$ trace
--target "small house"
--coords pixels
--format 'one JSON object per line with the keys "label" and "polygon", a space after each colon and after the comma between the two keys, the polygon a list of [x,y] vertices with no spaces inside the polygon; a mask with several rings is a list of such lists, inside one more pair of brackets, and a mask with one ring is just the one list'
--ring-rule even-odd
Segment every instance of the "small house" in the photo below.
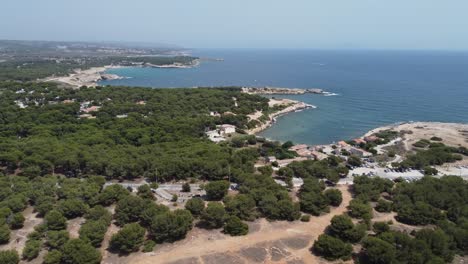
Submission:
{"label": "small house", "polygon": [[228,124],[224,124],[219,126],[218,127],[221,135],[232,134],[236,132],[236,127],[233,125]]}

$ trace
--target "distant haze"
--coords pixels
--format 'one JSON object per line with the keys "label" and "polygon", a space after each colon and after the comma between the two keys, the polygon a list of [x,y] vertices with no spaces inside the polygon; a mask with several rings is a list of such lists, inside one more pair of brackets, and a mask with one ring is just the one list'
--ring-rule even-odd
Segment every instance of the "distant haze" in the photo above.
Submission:
{"label": "distant haze", "polygon": [[233,1],[221,0],[82,0],[76,1],[54,0],[13,0],[1,2],[0,39],[38,40],[103,41],[117,41],[173,44],[190,48],[319,48],[342,49],[429,49],[462,50],[468,49],[468,0],[462,0],[304,0],[237,0]]}

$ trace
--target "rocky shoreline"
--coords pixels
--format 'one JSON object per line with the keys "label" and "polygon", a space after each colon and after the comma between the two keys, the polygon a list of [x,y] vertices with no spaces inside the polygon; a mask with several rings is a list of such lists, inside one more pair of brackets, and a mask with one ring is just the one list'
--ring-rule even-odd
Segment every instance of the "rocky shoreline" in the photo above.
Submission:
{"label": "rocky shoreline", "polygon": [[164,65],[156,65],[148,63],[142,65],[142,67],[162,68],[168,68],[183,69],[187,69],[199,66],[200,62],[200,59],[194,59],[190,64],[176,63]]}
{"label": "rocky shoreline", "polygon": [[67,76],[54,77],[49,77],[40,81],[65,83],[75,88],[78,88],[82,86],[95,87],[97,86],[99,81],[104,80],[114,80],[121,79],[125,78],[114,74],[106,74],[105,72],[109,69],[117,68],[121,68],[123,66],[115,66],[111,66],[97,67],[90,68],[85,70],[77,69],[72,73]]}
{"label": "rocky shoreline", "polygon": [[289,95],[299,95],[308,93],[325,95],[330,93],[324,91],[324,90],[316,88],[304,89],[296,88],[292,88],[272,87],[267,86],[263,87],[242,87],[242,92],[250,94],[272,95],[280,94]]}
{"label": "rocky shoreline", "polygon": [[[288,105],[283,109],[268,115],[269,119],[266,122],[261,124],[261,125],[254,128],[246,131],[249,134],[257,134],[275,124],[278,117],[294,112],[298,112],[307,109],[313,109],[318,107],[302,102],[293,100],[285,99],[270,99],[269,106],[276,105]],[[251,119],[258,119],[261,115],[256,117]]]}
{"label": "rocky shoreline", "polygon": [[136,64],[132,66],[110,65],[105,66],[101,67],[96,67],[90,68],[85,70],[77,69],[72,73],[67,76],[60,76],[58,77],[54,76],[46,78],[40,81],[65,83],[76,88],[83,86],[94,87],[98,86],[98,82],[102,80],[117,80],[127,78],[115,74],[111,74],[105,73],[107,70],[112,69],[126,67],[140,67],[163,68],[175,68],[179,69],[192,68],[197,66],[201,63],[199,60],[195,60],[192,64],[183,64],[177,63],[165,65],[143,64]]}

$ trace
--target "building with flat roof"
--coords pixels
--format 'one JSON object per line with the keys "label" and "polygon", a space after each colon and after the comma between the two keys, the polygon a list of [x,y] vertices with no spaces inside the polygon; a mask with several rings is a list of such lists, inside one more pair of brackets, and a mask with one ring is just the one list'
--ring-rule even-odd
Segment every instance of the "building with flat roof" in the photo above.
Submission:
{"label": "building with flat roof", "polygon": [[221,135],[228,134],[232,134],[236,132],[236,127],[234,125],[226,124],[222,124],[224,125],[220,125],[216,127],[218,128]]}

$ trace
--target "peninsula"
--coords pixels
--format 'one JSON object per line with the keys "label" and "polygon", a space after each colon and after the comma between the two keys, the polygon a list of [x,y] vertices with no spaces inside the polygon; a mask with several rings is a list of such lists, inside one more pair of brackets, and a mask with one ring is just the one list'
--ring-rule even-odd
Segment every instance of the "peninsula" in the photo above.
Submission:
{"label": "peninsula", "polygon": [[321,89],[315,88],[306,89],[296,88],[292,88],[272,87],[266,86],[264,87],[242,87],[242,91],[246,93],[252,94],[273,95],[279,94],[288,95],[288,94],[293,95],[297,95],[309,93],[318,94],[329,94]]}

